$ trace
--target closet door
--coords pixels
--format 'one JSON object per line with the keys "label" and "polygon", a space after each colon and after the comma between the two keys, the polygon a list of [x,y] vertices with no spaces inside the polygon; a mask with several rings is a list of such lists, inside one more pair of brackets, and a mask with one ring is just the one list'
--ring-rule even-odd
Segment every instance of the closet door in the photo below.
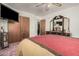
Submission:
{"label": "closet door", "polygon": [[45,25],[46,21],[44,20],[40,20],[40,34],[43,35],[45,34],[45,27],[46,23]]}
{"label": "closet door", "polygon": [[13,21],[9,21],[8,26],[8,34],[9,40],[7,40],[11,43],[20,41],[20,26],[19,22]]}
{"label": "closet door", "polygon": [[21,36],[21,40],[25,38],[28,38],[29,36],[29,18],[28,17],[20,16],[20,24]]}

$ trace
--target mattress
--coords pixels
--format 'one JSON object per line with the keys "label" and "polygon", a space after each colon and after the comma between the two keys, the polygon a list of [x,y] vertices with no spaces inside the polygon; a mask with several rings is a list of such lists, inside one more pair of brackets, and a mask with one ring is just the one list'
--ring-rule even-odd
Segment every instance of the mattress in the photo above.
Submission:
{"label": "mattress", "polygon": [[28,39],[24,39],[18,46],[17,49],[17,55],[24,56],[79,56],[79,38],[75,38],[63,36],[57,35],[38,35],[40,36],[36,36]]}
{"label": "mattress", "polygon": [[31,40],[35,42],[43,47],[44,47],[51,52],[52,52],[58,55],[67,56],[79,56],[79,38],[75,38],[63,36],[57,35],[38,35],[40,36],[32,37]]}

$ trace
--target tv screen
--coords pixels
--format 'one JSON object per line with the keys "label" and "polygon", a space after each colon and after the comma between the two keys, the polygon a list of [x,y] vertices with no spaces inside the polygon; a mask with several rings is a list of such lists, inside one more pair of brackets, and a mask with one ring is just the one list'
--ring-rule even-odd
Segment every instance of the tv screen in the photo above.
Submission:
{"label": "tv screen", "polygon": [[1,4],[1,17],[8,19],[9,19],[13,20],[18,21],[18,13],[11,9]]}

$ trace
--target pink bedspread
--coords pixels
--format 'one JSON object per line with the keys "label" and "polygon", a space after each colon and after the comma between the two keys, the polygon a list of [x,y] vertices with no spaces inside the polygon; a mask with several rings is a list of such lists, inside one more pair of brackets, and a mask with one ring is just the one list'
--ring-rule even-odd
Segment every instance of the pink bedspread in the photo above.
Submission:
{"label": "pink bedspread", "polygon": [[55,35],[39,35],[41,36],[32,37],[33,40],[43,45],[44,46],[48,47],[49,49],[53,50],[58,53],[65,56],[79,56],[79,38],[72,38],[63,36]]}

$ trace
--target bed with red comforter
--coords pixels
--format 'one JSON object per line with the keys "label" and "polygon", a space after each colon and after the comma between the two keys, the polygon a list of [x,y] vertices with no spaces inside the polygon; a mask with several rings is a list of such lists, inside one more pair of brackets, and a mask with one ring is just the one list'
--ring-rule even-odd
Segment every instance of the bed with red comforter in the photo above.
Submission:
{"label": "bed with red comforter", "polygon": [[38,36],[32,37],[31,40],[37,43],[43,47],[44,47],[53,52],[54,52],[59,55],[66,56],[79,56],[79,38],[74,38],[68,37],[57,35],[40,35]]}

